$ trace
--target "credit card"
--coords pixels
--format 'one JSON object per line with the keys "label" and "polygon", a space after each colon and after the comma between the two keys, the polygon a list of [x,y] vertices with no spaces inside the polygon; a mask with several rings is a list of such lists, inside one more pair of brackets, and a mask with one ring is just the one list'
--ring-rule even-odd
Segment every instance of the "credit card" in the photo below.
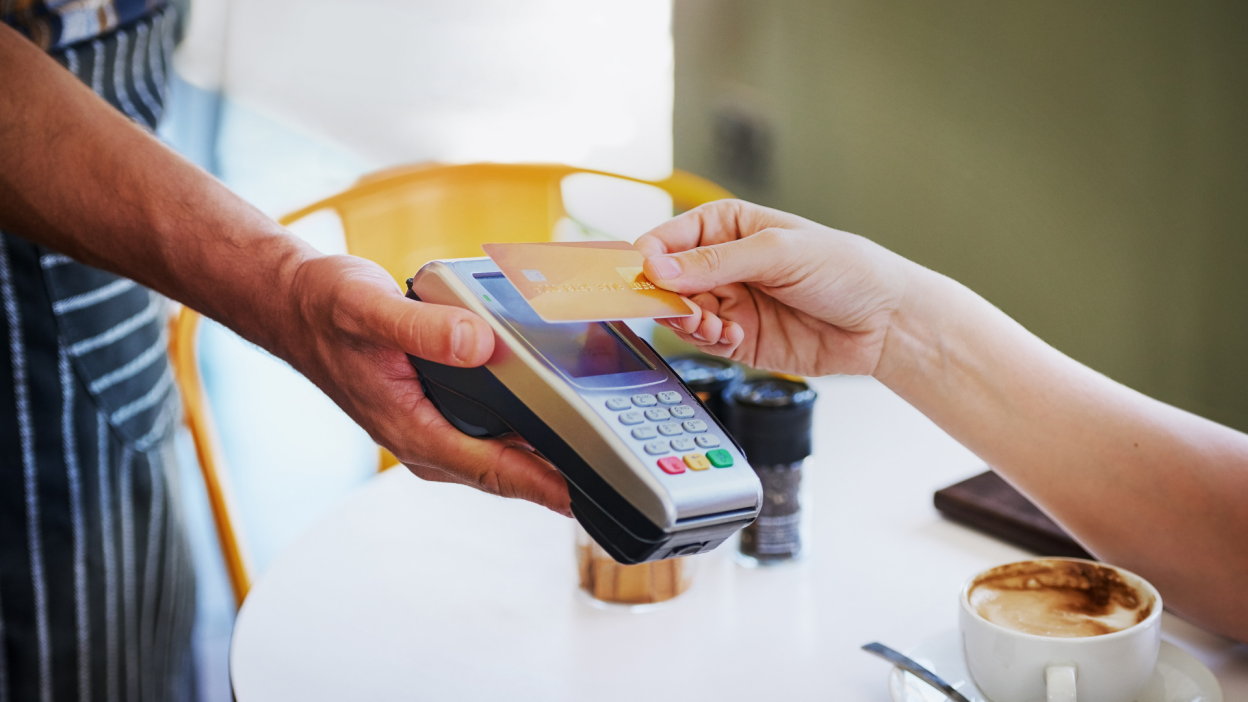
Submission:
{"label": "credit card", "polygon": [[626,242],[550,242],[546,243],[506,243],[484,244],[482,248],[543,320],[550,322],[603,321],[680,317],[694,314],[690,304],[679,295],[659,288],[649,281],[642,272],[644,256]]}

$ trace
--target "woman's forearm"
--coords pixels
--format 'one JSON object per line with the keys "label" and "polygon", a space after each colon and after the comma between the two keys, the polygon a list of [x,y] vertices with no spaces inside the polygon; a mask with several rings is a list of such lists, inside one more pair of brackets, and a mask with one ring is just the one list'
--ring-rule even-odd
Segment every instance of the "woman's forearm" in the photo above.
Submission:
{"label": "woman's forearm", "polygon": [[908,270],[905,300],[895,315],[876,376],[984,460],[1037,503],[1097,556],[1142,574],[1159,586],[1169,605],[1209,628],[1248,641],[1248,498],[1248,436],[1141,395],[1089,369],[1053,349],[971,291],[944,277],[913,264]]}

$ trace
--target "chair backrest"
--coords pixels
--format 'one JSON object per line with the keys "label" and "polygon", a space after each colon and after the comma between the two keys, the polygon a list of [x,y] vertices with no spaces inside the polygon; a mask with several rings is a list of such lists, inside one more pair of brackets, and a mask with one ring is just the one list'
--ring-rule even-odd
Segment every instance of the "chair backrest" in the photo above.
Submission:
{"label": "chair backrest", "polygon": [[289,226],[318,211],[334,210],[341,220],[349,253],[381,264],[398,281],[404,281],[431,259],[482,256],[481,243],[550,241],[557,225],[566,216],[561,187],[565,177],[576,174],[591,174],[650,185],[669,193],[677,210],[687,210],[709,201],[732,197],[728,191],[705,179],[678,170],[665,180],[653,182],[597,171],[556,164],[481,164],[455,165],[423,164],[387,170],[363,177],[354,187],[281,218],[281,223]]}
{"label": "chair backrest", "polygon": [[[697,176],[679,171],[663,181],[646,181],[598,171],[553,164],[478,164],[456,165],[420,164],[366,175],[351,188],[281,218],[282,225],[290,225],[317,212],[332,210],[340,217],[349,253],[375,261],[400,283],[432,259],[482,256],[480,244],[491,242],[526,242],[551,240],[556,225],[568,215],[563,202],[561,186],[565,177],[583,172],[651,185],[668,193],[676,210],[687,210],[709,201],[732,197],[724,188]],[[185,420],[194,440],[228,574],[239,607],[249,590],[254,577],[243,531],[230,490],[228,478],[200,373],[195,341],[201,315],[185,306],[173,323],[171,357],[185,407]],[[383,449],[379,466],[382,470],[398,462]]]}
{"label": "chair backrest", "polygon": [[184,410],[183,419],[192,437],[225,566],[237,607],[241,605],[253,581],[253,569],[237,508],[229,482],[229,473],[225,468],[218,437],[200,372],[197,339],[202,316],[184,305],[171,322],[169,349],[171,365],[181,394]]}

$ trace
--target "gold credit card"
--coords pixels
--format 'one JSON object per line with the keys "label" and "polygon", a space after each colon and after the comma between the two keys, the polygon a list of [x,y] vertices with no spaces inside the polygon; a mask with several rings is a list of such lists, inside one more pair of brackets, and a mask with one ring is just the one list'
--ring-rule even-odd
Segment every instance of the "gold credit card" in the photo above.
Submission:
{"label": "gold credit card", "polygon": [[690,306],[680,295],[656,287],[642,273],[643,255],[626,242],[551,242],[547,243],[508,243],[484,244],[482,248],[539,315],[548,322],[601,321],[631,319],[680,317],[694,314]]}

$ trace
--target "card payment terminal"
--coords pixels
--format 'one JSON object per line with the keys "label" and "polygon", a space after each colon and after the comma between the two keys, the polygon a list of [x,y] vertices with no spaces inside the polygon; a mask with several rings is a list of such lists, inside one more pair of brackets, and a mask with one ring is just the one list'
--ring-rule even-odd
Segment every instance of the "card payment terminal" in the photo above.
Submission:
{"label": "card payment terminal", "polygon": [[516,432],[550,461],[568,481],[573,514],[596,541],[620,563],[636,563],[709,551],[756,518],[761,504],[762,486],[738,445],[657,353],[621,322],[549,323],[542,320],[489,258],[430,261],[409,282],[409,298],[468,309],[482,317],[496,332],[496,352],[485,366],[468,369],[448,366],[409,356],[426,394],[449,422],[465,434],[486,439]]}

